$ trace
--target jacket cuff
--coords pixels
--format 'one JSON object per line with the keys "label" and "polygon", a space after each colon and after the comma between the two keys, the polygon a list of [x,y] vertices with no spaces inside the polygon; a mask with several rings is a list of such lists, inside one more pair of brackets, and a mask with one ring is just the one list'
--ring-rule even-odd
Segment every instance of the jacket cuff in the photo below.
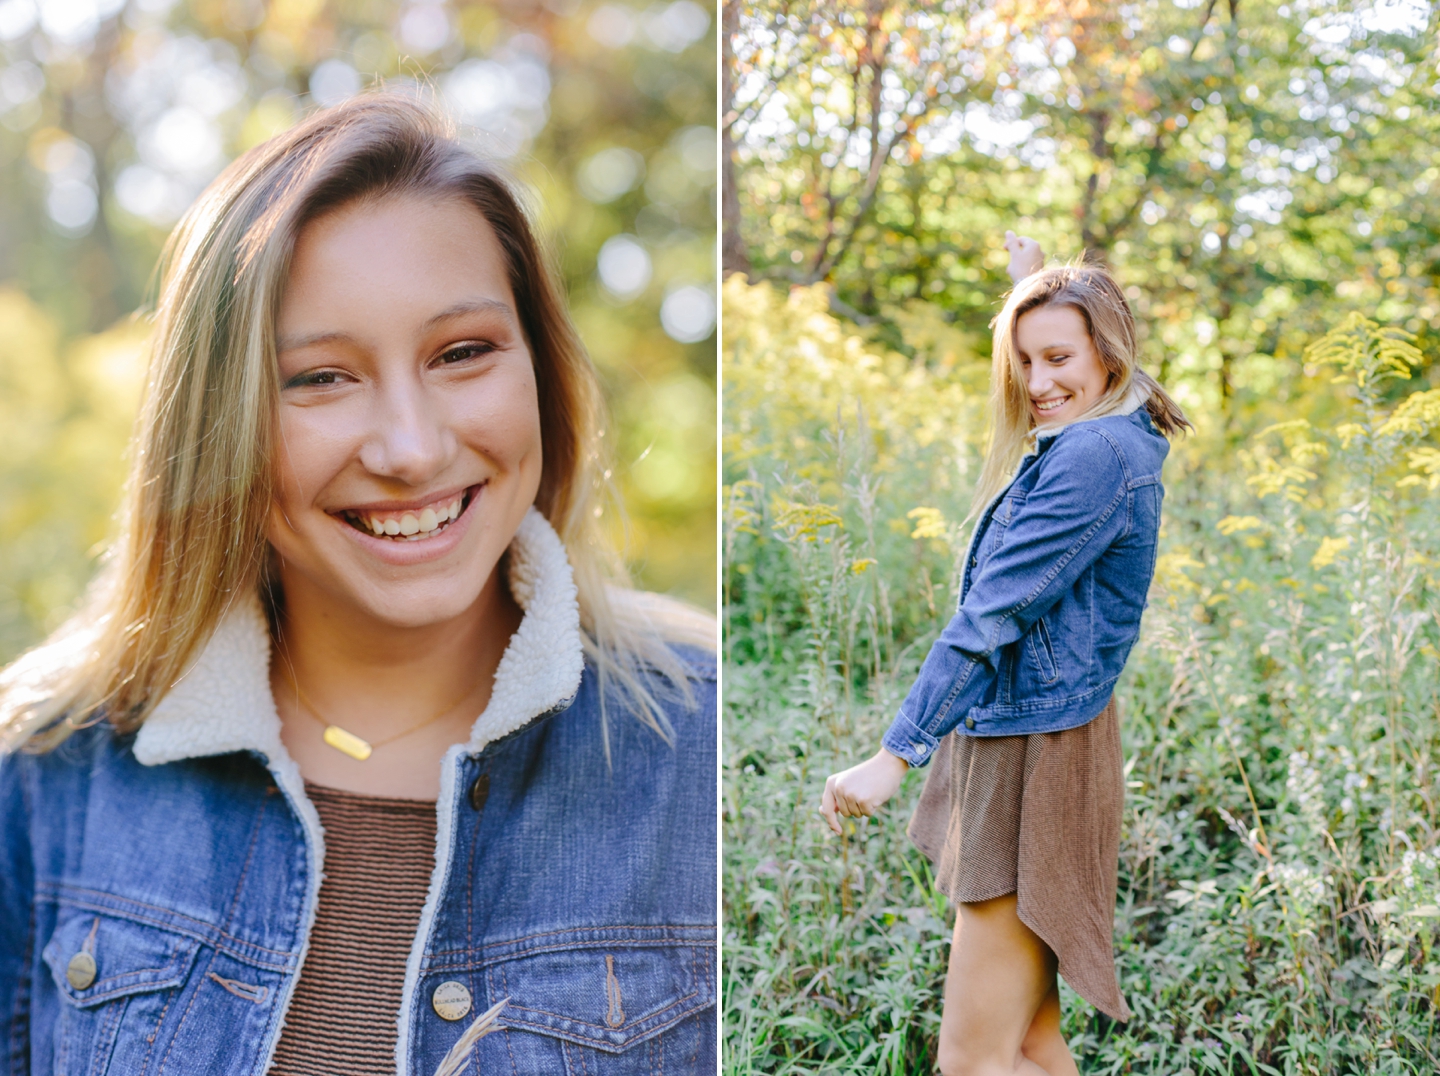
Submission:
{"label": "jacket cuff", "polygon": [[916,725],[901,710],[882,739],[883,747],[892,754],[903,759],[912,767],[922,767],[928,763],[940,741]]}

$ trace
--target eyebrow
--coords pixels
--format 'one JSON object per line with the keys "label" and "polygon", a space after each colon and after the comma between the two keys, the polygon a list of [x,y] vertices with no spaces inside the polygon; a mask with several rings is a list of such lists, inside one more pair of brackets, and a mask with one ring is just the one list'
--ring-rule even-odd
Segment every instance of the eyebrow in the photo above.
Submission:
{"label": "eyebrow", "polygon": [[445,321],[473,313],[497,313],[502,314],[511,320],[515,320],[515,313],[509,305],[501,301],[492,299],[478,299],[463,301],[453,305],[428,319],[422,326],[422,330],[427,330]]}
{"label": "eyebrow", "polygon": [[[429,330],[444,322],[475,313],[495,313],[503,315],[513,323],[516,319],[515,313],[509,304],[493,299],[476,299],[459,302],[428,318],[421,326],[421,332]],[[277,352],[296,350],[321,344],[336,342],[355,342],[353,335],[337,330],[330,330],[282,339],[277,342]]]}

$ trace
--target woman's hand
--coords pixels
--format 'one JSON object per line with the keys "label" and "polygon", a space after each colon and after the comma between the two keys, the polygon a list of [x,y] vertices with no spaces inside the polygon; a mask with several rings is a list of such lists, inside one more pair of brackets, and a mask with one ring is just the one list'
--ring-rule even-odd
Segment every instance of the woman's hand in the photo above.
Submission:
{"label": "woman's hand", "polygon": [[909,766],[906,761],[882,748],[874,757],[828,778],[824,789],[820,811],[836,835],[842,832],[838,817],[869,817],[895,794]]}
{"label": "woman's hand", "polygon": [[1017,283],[1044,267],[1045,256],[1038,242],[1031,238],[1017,235],[1012,231],[1007,230],[1004,247],[1011,255],[1007,270],[1013,282]]}

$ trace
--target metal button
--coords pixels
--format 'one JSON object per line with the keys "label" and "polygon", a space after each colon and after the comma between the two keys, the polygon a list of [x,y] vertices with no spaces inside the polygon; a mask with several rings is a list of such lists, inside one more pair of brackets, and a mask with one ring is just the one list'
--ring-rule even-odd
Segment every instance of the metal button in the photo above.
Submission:
{"label": "metal button", "polygon": [[968,729],[975,729],[975,721],[973,717],[969,717],[967,716],[965,720],[965,724]]}
{"label": "metal button", "polygon": [[925,744],[921,742],[915,742],[911,744],[914,751],[919,754],[924,754],[927,749]]}
{"label": "metal button", "polygon": [[467,1015],[472,1006],[472,997],[466,986],[456,981],[447,981],[440,984],[435,990],[432,996],[432,1005],[436,1013],[443,1019],[450,1021],[458,1021]]}
{"label": "metal button", "polygon": [[75,990],[84,990],[91,986],[95,980],[97,972],[97,965],[93,956],[88,952],[82,951],[74,955],[67,964],[67,980]]}
{"label": "metal button", "polygon": [[477,811],[482,811],[488,797],[490,782],[489,773],[481,773],[475,780],[470,787],[468,795],[470,806]]}

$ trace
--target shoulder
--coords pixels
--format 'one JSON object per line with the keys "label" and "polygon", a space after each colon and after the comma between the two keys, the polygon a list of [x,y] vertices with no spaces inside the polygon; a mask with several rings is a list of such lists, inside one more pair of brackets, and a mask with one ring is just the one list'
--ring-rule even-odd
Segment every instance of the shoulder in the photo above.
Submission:
{"label": "shoulder", "polygon": [[1168,441],[1154,429],[1143,409],[1129,415],[1111,415],[1070,425],[1058,434],[1048,453],[1054,463],[1063,463],[1075,467],[1096,480],[1108,478],[1126,481],[1149,478],[1157,474],[1168,451]]}

